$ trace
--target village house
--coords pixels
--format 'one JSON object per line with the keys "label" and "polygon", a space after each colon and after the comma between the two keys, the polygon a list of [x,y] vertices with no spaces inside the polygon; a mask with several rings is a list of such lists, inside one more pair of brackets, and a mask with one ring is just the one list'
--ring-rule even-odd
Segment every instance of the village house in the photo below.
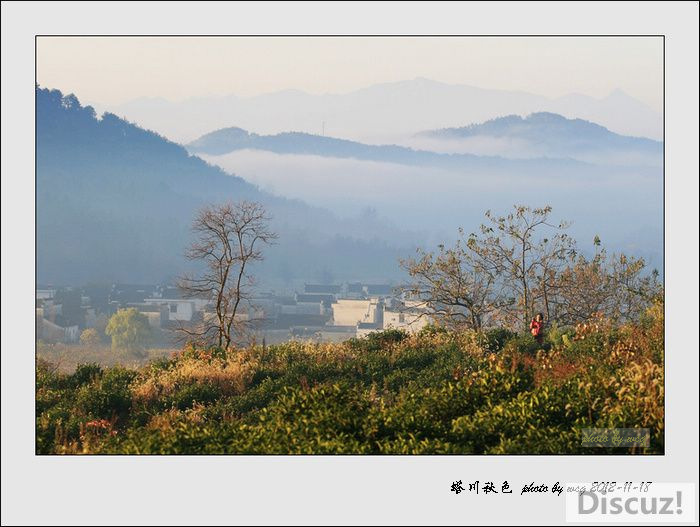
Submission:
{"label": "village house", "polygon": [[311,284],[305,284],[304,289],[304,293],[311,294],[317,294],[336,295],[340,294],[342,289],[341,285],[333,285]]}
{"label": "village house", "polygon": [[402,307],[398,307],[390,309],[385,309],[383,315],[383,329],[399,329],[404,330],[410,333],[416,333],[432,322],[424,310],[412,305],[405,305]]}
{"label": "village house", "polygon": [[147,298],[142,303],[146,305],[157,306],[162,306],[167,308],[168,317],[168,321],[188,322],[192,320],[196,311],[203,311],[208,301],[200,299],[185,299]]}
{"label": "village house", "polygon": [[340,299],[332,305],[333,321],[333,325],[344,326],[355,326],[359,323],[370,323],[374,324],[381,323],[381,314],[382,300],[376,299]]}
{"label": "village house", "polygon": [[36,292],[36,299],[39,300],[49,300],[54,298],[56,294],[56,289],[48,288],[44,289],[37,289]]}
{"label": "village house", "polygon": [[317,294],[297,293],[295,297],[297,308],[296,314],[322,314],[330,313],[332,303],[335,302],[335,296],[332,294]]}
{"label": "village house", "polygon": [[359,322],[356,327],[356,335],[358,338],[365,337],[374,332],[381,331],[382,327],[380,324],[376,323],[363,322]]}
{"label": "village house", "polygon": [[79,327],[75,325],[64,327],[44,318],[44,313],[42,308],[36,308],[36,339],[51,343],[74,343],[79,341]]}
{"label": "village house", "polygon": [[363,288],[367,296],[374,297],[388,297],[394,294],[394,287],[388,284],[371,284],[363,286]]}

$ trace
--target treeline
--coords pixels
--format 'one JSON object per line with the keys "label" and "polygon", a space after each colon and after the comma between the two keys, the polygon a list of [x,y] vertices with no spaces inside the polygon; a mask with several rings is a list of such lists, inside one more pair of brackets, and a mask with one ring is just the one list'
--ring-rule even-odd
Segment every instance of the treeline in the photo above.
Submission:
{"label": "treeline", "polygon": [[402,260],[401,264],[412,279],[407,291],[438,320],[448,326],[477,329],[498,326],[522,330],[536,313],[542,313],[547,321],[561,325],[570,325],[585,321],[596,313],[616,321],[629,321],[639,317],[654,299],[663,294],[658,271],[648,269],[643,259],[622,254],[608,254],[597,235],[593,241],[594,256],[586,256],[566,231],[568,223],[551,221],[551,207],[535,208],[515,205],[513,211],[502,216],[486,212],[487,221],[478,231],[467,234],[461,228],[459,240],[451,247],[440,246],[434,253],[419,249],[416,257]]}

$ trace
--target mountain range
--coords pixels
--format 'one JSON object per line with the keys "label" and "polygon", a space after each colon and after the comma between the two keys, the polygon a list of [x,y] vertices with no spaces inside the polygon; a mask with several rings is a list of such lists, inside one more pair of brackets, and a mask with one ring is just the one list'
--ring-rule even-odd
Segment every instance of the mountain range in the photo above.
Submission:
{"label": "mountain range", "polygon": [[[591,240],[597,235],[602,235],[611,250],[623,250],[645,257],[655,266],[661,265],[662,231],[663,145],[652,140],[620,136],[596,124],[551,114],[535,114],[524,119],[513,117],[452,130],[430,131],[418,135],[417,140],[444,147],[446,151],[438,152],[393,144],[375,145],[344,139],[296,132],[262,135],[234,127],[213,131],[186,145],[187,150],[228,171],[234,172],[275,194],[300,199],[345,215],[355,215],[369,207],[408,231],[428,231],[436,239],[448,242],[458,226],[473,229],[482,222],[485,209],[505,210],[514,204],[551,205],[562,218],[574,222],[570,233],[580,240]],[[456,153],[451,149],[476,138],[480,143],[500,141],[509,156]],[[544,150],[554,157],[519,157],[514,144],[531,151]],[[430,246],[424,235],[415,243]]]}
{"label": "mountain range", "polygon": [[[584,242],[599,234],[609,248],[646,257],[654,267],[662,262],[663,180],[659,143],[645,139],[625,138],[593,123],[547,114],[508,118],[450,129],[419,131],[414,139],[443,145],[446,151],[434,151],[395,144],[379,145],[297,131],[265,135],[230,126],[207,134],[184,146],[108,112],[99,117],[94,109],[59,91],[37,88],[37,278],[41,283],[70,284],[117,282],[158,282],[172,279],[187,267],[183,254],[191,239],[190,224],[197,208],[207,203],[246,199],[262,202],[273,217],[272,228],[280,235],[278,244],[266,250],[266,259],[255,271],[266,287],[292,287],[302,281],[360,280],[377,282],[402,278],[397,259],[411,254],[417,245],[428,248],[453,240],[458,227],[476,230],[486,210],[505,211],[514,204],[552,205],[558,218],[573,221],[571,235]],[[452,145],[476,138],[538,144],[557,156],[524,158],[451,151]],[[651,164],[624,154],[621,164],[585,159],[585,152],[602,152],[606,143],[613,152],[642,152],[657,160]]]}
{"label": "mountain range", "polygon": [[[463,127],[426,131],[415,135],[419,138],[433,139],[437,148],[442,142],[444,151],[461,143],[472,144],[476,152],[481,149],[470,140],[478,139],[483,148],[484,140],[499,140],[501,145],[510,147],[498,155],[478,155],[471,153],[423,150],[401,145],[373,145],[337,138],[297,132],[287,132],[271,135],[261,135],[236,127],[225,128],[211,132],[186,145],[190,153],[217,156],[241,150],[259,150],[283,154],[310,155],[391,163],[414,166],[429,166],[447,169],[477,169],[482,171],[525,170],[538,170],[544,173],[564,169],[568,172],[584,170],[588,173],[599,170],[590,163],[605,164],[613,159],[615,164],[634,166],[661,166],[663,147],[662,143],[644,138],[629,137],[616,134],[599,125],[580,119],[568,119],[557,114],[537,113],[524,118],[513,115]],[[519,151],[524,151],[524,156],[518,157]]]}
{"label": "mountain range", "polygon": [[510,114],[523,115],[539,112],[554,112],[569,118],[579,118],[598,123],[619,134],[661,139],[663,132],[662,115],[618,89],[601,99],[575,94],[553,98],[525,92],[488,89],[464,85],[453,85],[422,78],[379,84],[342,94],[310,94],[294,89],[251,97],[227,96],[200,97],[177,101],[147,97],[103,108],[183,144],[211,131],[236,125],[260,134],[269,135],[287,131],[296,131],[338,137],[371,143],[394,142],[425,130],[462,126],[467,123],[480,122]]}

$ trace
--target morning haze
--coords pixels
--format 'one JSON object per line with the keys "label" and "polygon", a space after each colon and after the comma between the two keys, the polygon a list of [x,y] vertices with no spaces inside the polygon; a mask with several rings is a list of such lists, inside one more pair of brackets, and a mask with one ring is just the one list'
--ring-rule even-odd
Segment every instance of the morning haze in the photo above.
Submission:
{"label": "morning haze", "polygon": [[[99,223],[117,231],[105,248],[115,248],[116,255],[79,259],[54,232],[61,224],[47,215],[46,244],[39,247],[39,254],[56,244],[39,266],[39,280],[60,283],[87,281],[168,281],[183,268],[182,249],[187,243],[187,226],[198,203],[230,192],[264,201],[290,235],[271,251],[281,258],[262,265],[268,285],[294,287],[292,282],[332,275],[338,279],[398,280],[403,275],[389,262],[421,245],[454,240],[458,227],[476,229],[486,209],[503,210],[517,202],[547,203],[572,224],[572,233],[586,242],[585,251],[595,235],[601,235],[610,249],[631,251],[661,265],[662,118],[661,108],[662,42],[659,38],[372,38],[292,38],[40,37],[37,42],[38,86],[77,96],[62,109],[43,91],[38,112],[39,166],[56,172],[62,163],[75,167],[74,173],[105,179],[100,189],[71,178],[61,187],[55,177],[47,180],[55,195],[78,183],[67,199],[76,200],[75,211],[51,199],[46,208],[80,223],[84,236],[105,245]],[[383,264],[370,266],[377,276],[363,276],[366,254],[334,261],[336,252],[322,248],[334,239],[379,244],[372,252]],[[195,192],[194,174],[207,174],[217,182]],[[75,118],[81,106],[94,105],[97,120]],[[136,201],[125,191],[126,180],[141,181]],[[59,125],[71,133],[60,139],[42,131]],[[174,188],[171,173],[183,172],[180,188]],[[88,145],[79,142],[91,129],[94,135]],[[91,214],[97,215],[89,226],[79,219]],[[155,131],[161,138],[150,137],[138,128]],[[290,251],[310,243],[316,250]],[[164,138],[188,150],[170,148]],[[123,128],[124,137],[117,142],[116,128]],[[139,156],[127,157],[130,149],[140,149]],[[304,232],[304,243],[290,232]],[[102,153],[116,155],[110,165]],[[105,202],[100,209],[85,205]],[[110,118],[99,121],[104,110]],[[139,247],[150,247],[148,256]]]}
{"label": "morning haze", "polygon": [[374,84],[424,77],[441,82],[510,91],[524,91],[550,97],[578,94],[601,98],[618,89],[638,99],[658,113],[662,108],[662,39],[646,37],[609,38],[443,37],[284,38],[256,37],[193,38],[169,37],[128,38],[110,37],[87,38],[41,37],[37,45],[38,79],[40,84],[78,93],[87,101],[114,106],[139,97],[156,97],[174,101],[191,98],[232,95],[247,97],[291,89],[300,90],[318,95],[350,92]]}

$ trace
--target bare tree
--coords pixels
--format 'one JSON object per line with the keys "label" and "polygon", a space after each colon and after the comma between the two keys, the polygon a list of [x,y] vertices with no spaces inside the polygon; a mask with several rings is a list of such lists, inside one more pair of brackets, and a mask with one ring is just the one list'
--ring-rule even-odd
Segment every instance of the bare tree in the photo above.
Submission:
{"label": "bare tree", "polygon": [[561,269],[576,255],[575,242],[564,231],[568,226],[567,222],[552,223],[549,218],[552,209],[549,205],[539,209],[517,204],[512,212],[504,216],[496,216],[489,211],[485,212],[490,224],[480,226],[480,235],[473,233],[469,237],[468,246],[480,259],[482,268],[490,269],[491,274],[499,277],[502,289],[511,293],[511,302],[501,311],[511,324],[527,326],[537,307],[541,308],[549,313],[552,299],[556,292],[557,283],[556,278]]}
{"label": "bare tree", "polygon": [[605,249],[597,252],[591,260],[581,256],[561,273],[559,280],[558,300],[560,308],[557,317],[564,325],[584,321],[595,313],[601,313],[614,320],[629,320],[640,316],[655,298],[662,293],[662,287],[658,282],[658,274],[655,270],[650,273],[646,272],[646,262],[641,258],[634,258],[623,254],[608,256]]}
{"label": "bare tree", "polygon": [[647,266],[643,258],[630,257],[623,254],[611,257],[611,272],[615,286],[616,296],[615,311],[613,311],[613,318],[617,317],[624,320],[629,320],[638,317],[655,300],[663,295],[663,285],[658,282],[659,276],[658,270],[654,269],[649,273],[645,273]]}
{"label": "bare tree", "polygon": [[451,249],[440,245],[436,253],[430,253],[418,248],[417,257],[399,261],[401,265],[413,280],[404,290],[419,301],[419,306],[427,309],[428,313],[449,326],[480,329],[491,314],[502,306],[505,300],[494,268],[481,258],[464,243],[462,229],[460,229],[460,238]]}
{"label": "bare tree", "polygon": [[605,251],[597,252],[591,260],[581,255],[561,272],[557,280],[558,284],[557,293],[555,318],[559,323],[567,325],[585,321],[595,313],[608,312],[611,304],[614,291],[614,285],[611,277],[607,270]]}
{"label": "bare tree", "polygon": [[268,228],[270,218],[261,204],[252,202],[240,202],[206,206],[198,211],[192,226],[195,239],[186,253],[188,259],[203,263],[204,270],[198,275],[184,275],[177,283],[186,297],[203,297],[211,300],[215,313],[205,313],[203,319],[196,324],[182,325],[179,329],[186,339],[201,343],[217,343],[219,347],[228,348],[244,324],[239,310],[249,302],[253,279],[249,272],[251,263],[263,259],[261,248],[274,242],[278,236]]}
{"label": "bare tree", "polygon": [[435,254],[419,250],[417,258],[400,262],[414,280],[407,290],[422,300],[432,313],[445,321],[456,322],[477,329],[488,323],[527,327],[536,307],[540,307],[551,317],[558,299],[559,275],[576,254],[574,241],[563,231],[569,226],[563,222],[554,224],[549,221],[551,207],[535,208],[515,206],[514,211],[504,216],[497,216],[487,211],[488,224],[481,225],[479,234],[472,233],[466,237],[460,228],[460,238],[453,248],[446,249],[441,245]]}

